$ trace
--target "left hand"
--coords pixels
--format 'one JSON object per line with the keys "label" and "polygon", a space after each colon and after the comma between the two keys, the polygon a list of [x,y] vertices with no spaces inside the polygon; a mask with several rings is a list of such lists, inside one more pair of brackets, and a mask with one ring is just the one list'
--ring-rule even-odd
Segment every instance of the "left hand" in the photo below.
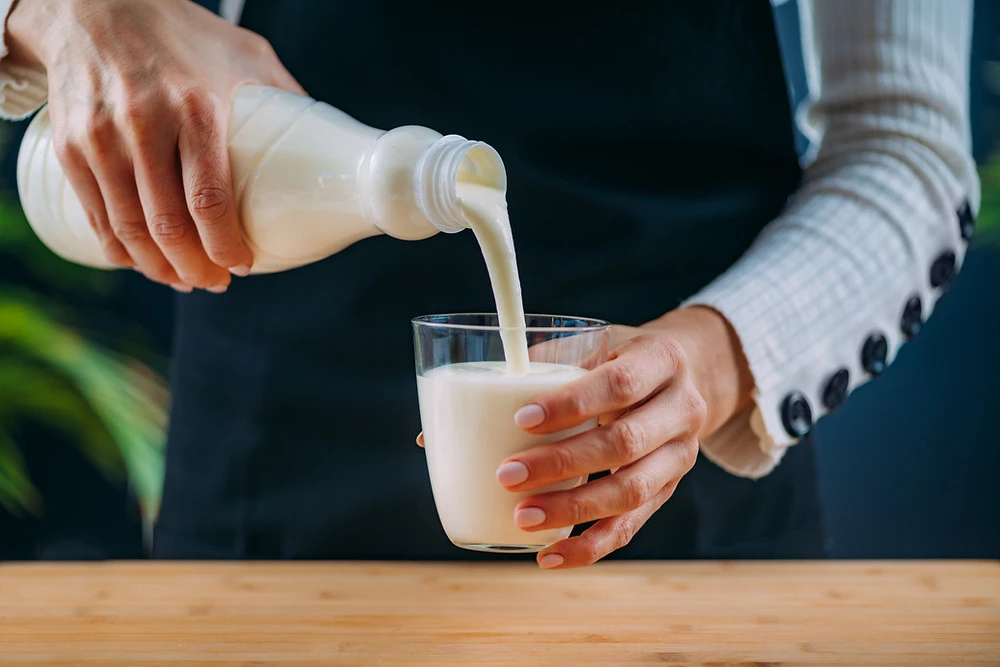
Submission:
{"label": "left hand", "polygon": [[753,383],[734,332],[722,316],[706,308],[691,308],[673,312],[640,328],[616,327],[615,337],[627,339],[609,355],[609,360],[579,380],[540,396],[516,413],[515,422],[530,433],[545,434],[573,427],[599,416],[599,427],[560,441],[535,447],[508,458],[498,469],[498,479],[509,491],[528,492],[562,481],[607,470],[612,473],[574,489],[529,496],[516,505],[514,519],[520,528],[531,531],[571,526],[597,521],[582,534],[550,545],[536,556],[540,567],[567,568],[589,565],[627,544],[655,511],[671,497],[680,479],[692,468],[698,455],[698,438],[713,431],[748,402]]}
{"label": "left hand", "polygon": [[528,492],[567,480],[609,470],[611,474],[569,490],[544,493],[525,498],[515,507],[514,522],[524,530],[532,531],[564,527],[597,521],[580,535],[561,540],[537,554],[539,566],[550,569],[586,566],[625,546],[648,519],[669,499],[681,478],[691,469],[697,458],[699,438],[711,433],[750,402],[753,381],[735,333],[721,314],[707,308],[697,307],[676,310],[639,328],[614,326],[611,344],[619,343],[606,362],[576,381],[538,397],[515,414],[515,423],[532,434],[548,434],[571,428],[598,416],[599,426],[583,433],[518,453],[501,463],[497,473],[498,481],[511,492]]}

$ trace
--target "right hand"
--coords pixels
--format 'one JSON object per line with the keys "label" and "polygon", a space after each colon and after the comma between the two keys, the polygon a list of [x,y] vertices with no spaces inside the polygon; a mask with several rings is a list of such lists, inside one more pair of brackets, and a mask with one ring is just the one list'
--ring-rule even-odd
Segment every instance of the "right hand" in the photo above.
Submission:
{"label": "right hand", "polygon": [[304,94],[263,37],[231,24],[188,0],[19,0],[8,20],[8,39],[14,60],[45,67],[49,84],[49,109],[57,156],[101,243],[106,257],[116,265],[133,267],[151,279],[185,292],[197,287],[216,292],[226,291],[232,275],[248,275],[254,258],[242,236],[234,200],[228,152],[228,125],[235,93],[242,84],[255,83]]}

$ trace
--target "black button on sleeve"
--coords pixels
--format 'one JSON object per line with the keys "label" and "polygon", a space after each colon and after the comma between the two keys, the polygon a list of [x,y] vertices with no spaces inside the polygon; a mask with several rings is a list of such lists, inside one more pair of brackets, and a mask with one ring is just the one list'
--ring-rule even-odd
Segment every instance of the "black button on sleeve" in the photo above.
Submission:
{"label": "black button on sleeve", "polygon": [[848,394],[850,376],[848,368],[840,368],[830,377],[822,390],[822,400],[824,407],[831,411],[842,405]]}
{"label": "black button on sleeve", "polygon": [[902,315],[900,324],[901,330],[905,337],[910,339],[916,336],[922,328],[923,321],[922,304],[920,297],[914,294],[905,304]]}
{"label": "black button on sleeve", "polygon": [[863,369],[868,373],[874,376],[878,375],[885,371],[888,352],[888,343],[886,337],[879,333],[873,333],[867,337],[862,348],[861,361]]}
{"label": "black button on sleeve", "polygon": [[813,424],[812,413],[807,398],[801,392],[792,392],[783,399],[781,407],[781,416],[783,425],[787,433],[794,438],[801,438],[808,434]]}
{"label": "black button on sleeve", "polygon": [[931,287],[947,289],[951,286],[951,282],[955,275],[955,253],[950,251],[941,253],[931,266]]}
{"label": "black button on sleeve", "polygon": [[971,239],[975,230],[975,220],[973,216],[969,202],[965,200],[957,213],[960,230],[962,238],[967,241]]}

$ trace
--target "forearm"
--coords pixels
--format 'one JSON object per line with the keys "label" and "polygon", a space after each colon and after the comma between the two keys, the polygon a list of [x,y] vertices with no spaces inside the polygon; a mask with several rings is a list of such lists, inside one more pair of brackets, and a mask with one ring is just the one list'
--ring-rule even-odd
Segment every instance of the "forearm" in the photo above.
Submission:
{"label": "forearm", "polygon": [[[962,263],[971,216],[978,208],[978,182],[969,150],[967,87],[971,1],[850,0],[834,3],[815,0],[804,5],[807,17],[815,10],[814,23],[805,25],[806,47],[814,43],[818,66],[813,70],[817,90],[807,118],[820,149],[791,205],[762,234],[747,254],[729,271],[686,304],[708,306],[724,314],[738,334],[753,377],[754,408],[739,413],[702,446],[707,453],[733,472],[750,476],[765,474],[780,460],[782,452],[810,429],[814,421],[838,407],[852,390],[877,375],[924,322]],[[884,356],[873,358],[871,341],[884,341]]]}

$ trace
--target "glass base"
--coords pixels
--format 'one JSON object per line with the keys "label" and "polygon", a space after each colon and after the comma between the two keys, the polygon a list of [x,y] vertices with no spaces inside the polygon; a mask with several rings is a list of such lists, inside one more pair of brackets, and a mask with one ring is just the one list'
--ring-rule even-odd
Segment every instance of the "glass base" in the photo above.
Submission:
{"label": "glass base", "polygon": [[497,545],[453,542],[453,544],[461,548],[469,550],[492,553],[522,554],[523,553],[537,553],[549,545]]}

